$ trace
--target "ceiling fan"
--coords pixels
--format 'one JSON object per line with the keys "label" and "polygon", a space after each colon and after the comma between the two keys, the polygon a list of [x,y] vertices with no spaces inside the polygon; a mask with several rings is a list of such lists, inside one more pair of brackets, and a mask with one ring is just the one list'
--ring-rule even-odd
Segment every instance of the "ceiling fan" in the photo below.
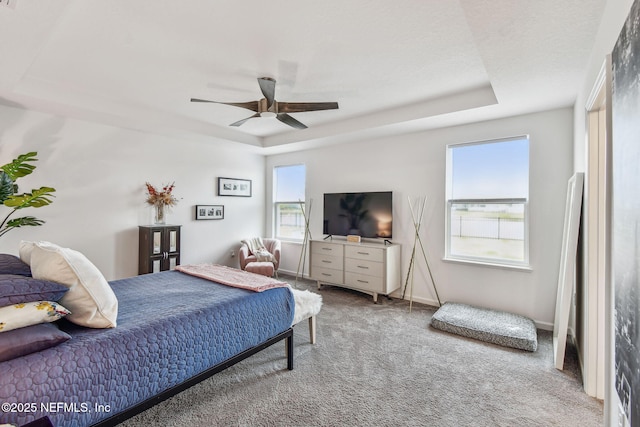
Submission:
{"label": "ceiling fan", "polygon": [[250,119],[260,117],[275,117],[280,121],[296,129],[304,129],[308,127],[288,114],[292,113],[335,109],[339,108],[337,102],[279,102],[274,99],[276,79],[266,77],[262,77],[257,79],[264,98],[257,101],[242,102],[238,103],[223,102],[191,98],[191,102],[203,102],[223,104],[244,108],[255,112],[254,115],[230,124],[230,126],[240,126]]}

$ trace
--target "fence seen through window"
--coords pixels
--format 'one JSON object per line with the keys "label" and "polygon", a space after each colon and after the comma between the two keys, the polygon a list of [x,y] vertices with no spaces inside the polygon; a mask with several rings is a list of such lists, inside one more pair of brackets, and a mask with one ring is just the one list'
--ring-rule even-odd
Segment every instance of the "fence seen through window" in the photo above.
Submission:
{"label": "fence seen through window", "polygon": [[446,193],[447,200],[446,259],[469,261],[497,265],[522,266],[527,267],[529,263],[528,238],[529,137],[525,135],[500,139],[447,145],[447,170]]}
{"label": "fence seen through window", "polygon": [[306,168],[303,164],[274,167],[273,173],[274,187],[274,204],[274,236],[277,238],[291,240],[303,240],[305,232],[305,221],[303,213],[303,209],[305,209],[305,184]]}
{"label": "fence seen through window", "polygon": [[295,239],[304,239],[305,221],[302,209],[302,205],[299,203],[276,203],[276,235],[282,238]]}
{"label": "fence seen through window", "polygon": [[450,238],[450,253],[453,255],[472,258],[503,259],[515,261],[524,261],[526,235],[525,218],[526,200],[505,201],[497,200],[490,202],[479,202],[451,201],[450,206],[449,230]]}

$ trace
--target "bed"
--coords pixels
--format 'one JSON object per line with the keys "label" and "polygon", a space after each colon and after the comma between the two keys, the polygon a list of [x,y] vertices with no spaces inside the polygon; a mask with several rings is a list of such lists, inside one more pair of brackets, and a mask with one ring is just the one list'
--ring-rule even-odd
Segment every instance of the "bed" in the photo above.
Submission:
{"label": "bed", "polygon": [[228,286],[176,271],[169,271],[108,282],[118,300],[117,328],[96,329],[79,326],[64,319],[57,321],[59,329],[69,334],[71,339],[56,346],[0,363],[0,401],[3,405],[0,422],[21,425],[45,416],[49,417],[54,426],[76,427],[114,425],[275,343],[286,340],[287,369],[293,369],[292,323],[294,312],[294,300],[289,288],[284,287],[258,292]]}

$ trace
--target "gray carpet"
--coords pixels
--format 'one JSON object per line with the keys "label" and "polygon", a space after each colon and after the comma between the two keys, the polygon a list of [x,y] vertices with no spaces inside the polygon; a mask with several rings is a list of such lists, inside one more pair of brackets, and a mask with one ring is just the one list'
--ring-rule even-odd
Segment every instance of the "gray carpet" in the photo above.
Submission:
{"label": "gray carpet", "polygon": [[[553,367],[552,333],[539,330],[537,351],[533,353],[499,346],[439,331],[429,326],[435,308],[414,303],[410,314],[408,302],[379,298],[379,304],[373,304],[370,296],[335,287],[325,286],[320,292],[325,303],[318,317],[318,344],[309,345],[307,321],[295,326],[295,369],[287,372],[283,344],[278,344],[248,359],[123,423],[125,427],[159,426],[512,426],[601,426],[603,419],[603,404],[583,393],[574,350],[568,349],[564,372]],[[315,290],[310,281],[298,288]]]}

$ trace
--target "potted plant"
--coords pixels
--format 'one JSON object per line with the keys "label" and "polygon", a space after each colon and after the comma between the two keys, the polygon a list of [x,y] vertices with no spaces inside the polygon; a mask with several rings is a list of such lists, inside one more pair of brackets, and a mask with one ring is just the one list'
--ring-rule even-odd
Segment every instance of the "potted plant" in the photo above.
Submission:
{"label": "potted plant", "polygon": [[154,206],[155,210],[155,224],[165,224],[165,208],[174,206],[178,203],[178,199],[171,193],[175,187],[175,183],[164,185],[161,190],[156,189],[155,187],[148,182],[145,183],[147,194],[146,202],[150,205]]}
{"label": "potted plant", "polygon": [[44,186],[29,192],[19,194],[16,182],[19,178],[26,176],[32,173],[36,167],[30,163],[37,161],[37,152],[29,152],[19,156],[11,162],[0,167],[0,203],[12,210],[2,219],[0,226],[0,237],[13,229],[26,226],[39,226],[46,222],[32,216],[27,216],[9,219],[16,211],[30,207],[37,208],[47,206],[52,203],[54,188]]}

